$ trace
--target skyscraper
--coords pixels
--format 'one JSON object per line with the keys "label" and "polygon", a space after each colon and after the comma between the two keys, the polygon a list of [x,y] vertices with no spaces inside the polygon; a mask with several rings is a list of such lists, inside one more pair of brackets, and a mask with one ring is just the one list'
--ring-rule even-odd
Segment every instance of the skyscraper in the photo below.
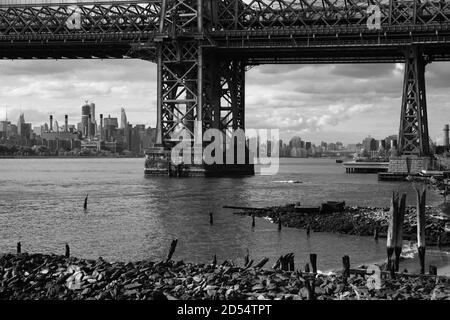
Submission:
{"label": "skyscraper", "polygon": [[125,111],[125,109],[123,108],[121,108],[121,119],[120,128],[122,129],[126,129],[128,128],[127,124],[128,126],[127,117]]}
{"label": "skyscraper", "polygon": [[19,117],[17,126],[18,130],[18,135],[21,135],[21,132],[22,124],[25,124],[24,114],[22,112]]}
{"label": "skyscraper", "polygon": [[81,120],[82,126],[82,135],[83,137],[87,137],[88,133],[89,121],[89,117],[91,113],[91,109],[89,104],[86,103],[86,104],[82,106],[82,116]]}

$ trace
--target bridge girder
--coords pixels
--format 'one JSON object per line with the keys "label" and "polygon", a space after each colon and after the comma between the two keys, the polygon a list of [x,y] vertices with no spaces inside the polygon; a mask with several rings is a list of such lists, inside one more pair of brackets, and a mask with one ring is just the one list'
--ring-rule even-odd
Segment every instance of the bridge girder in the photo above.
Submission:
{"label": "bridge girder", "polygon": [[[406,61],[405,74],[405,87],[403,93],[400,151],[406,154],[428,155],[428,130],[426,126],[426,109],[423,55],[433,60],[450,60],[450,0],[204,0],[129,0],[131,1],[97,2],[76,4],[18,5],[0,5],[0,57],[29,59],[54,58],[119,58],[130,57],[146,59],[158,63],[158,143],[171,145],[170,135],[178,131],[187,131],[192,138],[195,120],[202,124],[202,130],[217,128],[226,132],[232,129],[245,128],[245,66],[267,63],[354,63]],[[367,22],[373,11],[367,10],[372,4],[378,7],[380,15],[380,29],[368,29]],[[80,18],[77,23],[67,23],[76,17]]]}

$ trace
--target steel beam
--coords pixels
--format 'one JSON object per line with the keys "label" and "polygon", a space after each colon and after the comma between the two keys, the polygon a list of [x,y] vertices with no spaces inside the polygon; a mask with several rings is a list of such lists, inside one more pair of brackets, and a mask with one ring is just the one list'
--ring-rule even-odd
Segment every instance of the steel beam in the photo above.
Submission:
{"label": "steel beam", "polygon": [[404,80],[399,135],[398,151],[399,155],[417,156],[422,157],[430,155],[426,97],[425,82],[425,66],[427,62],[420,47],[416,46],[410,46],[405,52],[405,61]]}

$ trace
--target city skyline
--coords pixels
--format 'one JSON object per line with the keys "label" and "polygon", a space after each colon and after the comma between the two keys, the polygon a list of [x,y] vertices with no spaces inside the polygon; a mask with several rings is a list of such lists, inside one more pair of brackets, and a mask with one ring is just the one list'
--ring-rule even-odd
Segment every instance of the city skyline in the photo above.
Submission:
{"label": "city skyline", "polygon": [[[280,128],[280,137],[284,140],[297,135],[316,144],[322,141],[341,141],[345,144],[356,143],[368,135],[378,139],[397,133],[399,126],[403,64],[372,64],[368,65],[298,65],[292,66],[268,65],[256,67],[247,72],[247,96],[246,127],[260,129]],[[139,123],[152,127],[156,127],[156,78],[153,64],[138,60],[85,60],[45,61],[38,63],[31,61],[0,61],[4,74],[0,80],[0,93],[3,97],[0,107],[0,120],[4,120],[7,105],[9,119],[15,122],[20,112],[27,114],[27,121],[33,123],[45,122],[49,114],[53,114],[55,119],[63,119],[66,113],[70,119],[78,118],[78,107],[87,99],[97,104],[97,114],[120,114],[120,109],[125,105],[130,123]],[[450,78],[450,67],[445,63],[428,64],[426,76],[430,138],[440,144],[444,125],[450,122],[450,106],[446,84]]]}

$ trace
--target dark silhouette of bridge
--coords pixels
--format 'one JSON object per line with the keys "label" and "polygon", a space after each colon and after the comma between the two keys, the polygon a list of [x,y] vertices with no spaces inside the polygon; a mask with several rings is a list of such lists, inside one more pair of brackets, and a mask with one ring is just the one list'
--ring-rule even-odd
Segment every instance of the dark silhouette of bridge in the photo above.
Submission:
{"label": "dark silhouette of bridge", "polygon": [[[10,59],[40,59],[139,58],[157,63],[158,103],[158,143],[168,148],[172,146],[171,134],[184,129],[193,136],[195,121],[199,121],[204,129],[215,128],[225,131],[245,128],[245,72],[251,66],[263,64],[323,63],[382,63],[405,62],[405,73],[399,135],[399,155],[430,156],[424,72],[426,63],[450,60],[450,0],[175,0],[88,2],[82,4],[0,5],[0,57]],[[372,24],[379,13],[379,26]],[[196,141],[197,147],[201,147],[202,141]]]}

